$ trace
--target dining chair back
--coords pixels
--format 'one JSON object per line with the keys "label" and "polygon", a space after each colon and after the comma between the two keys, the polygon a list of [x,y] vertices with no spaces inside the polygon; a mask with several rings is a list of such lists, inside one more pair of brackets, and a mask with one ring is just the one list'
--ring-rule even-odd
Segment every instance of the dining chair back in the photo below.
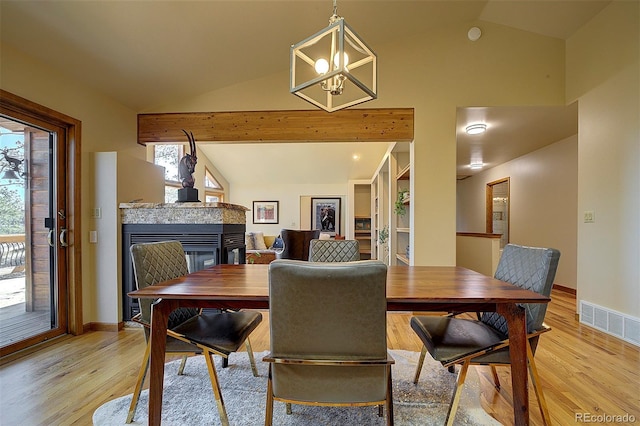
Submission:
{"label": "dining chair back", "polygon": [[[227,358],[231,352],[235,352],[245,343],[254,375],[258,376],[249,340],[249,335],[263,319],[259,312],[249,311],[210,313],[205,314],[196,309],[180,308],[169,314],[166,350],[168,354],[203,354],[208,367],[211,382],[222,425],[229,424],[221,393],[213,360],[213,354]],[[130,248],[135,280],[138,289],[189,274],[184,250],[180,241],[163,241],[159,242],[134,244]],[[134,417],[142,387],[149,365],[151,343],[147,333],[151,326],[152,299],[139,299],[141,311],[136,320],[144,325],[147,338],[147,345],[126,422],[131,423]],[[186,357],[185,356],[178,373],[182,374]]]}
{"label": "dining chair back", "polygon": [[359,244],[357,240],[324,240],[316,239],[310,241],[309,261],[314,262],[343,262],[356,261],[360,260]]}
{"label": "dining chair back", "polygon": [[[496,389],[501,389],[495,365],[510,365],[509,344],[509,332],[506,321],[500,314],[493,312],[481,313],[479,320],[475,320],[446,316],[415,316],[410,319],[411,326],[423,343],[423,347],[414,379],[414,384],[418,381],[423,362],[427,351],[446,367],[461,364],[446,423],[453,424],[462,386],[463,385],[469,365],[491,365]],[[560,256],[560,252],[556,249],[531,247],[509,244],[504,249],[494,277],[546,296],[550,295]],[[530,372],[543,420],[546,424],[550,424],[550,418],[540,383],[534,359],[534,354],[541,334],[550,330],[543,322],[546,311],[546,304],[524,304],[527,332],[527,358]]]}
{"label": "dining chair back", "polygon": [[391,380],[391,365],[393,361],[387,354],[386,327],[386,286],[387,266],[378,261],[343,262],[330,264],[289,260],[275,260],[269,266],[270,327],[271,353],[263,359],[269,363],[269,375],[267,393],[267,411],[265,425],[271,425],[274,400],[293,404],[352,406],[378,405],[387,407],[387,424],[393,424]]}

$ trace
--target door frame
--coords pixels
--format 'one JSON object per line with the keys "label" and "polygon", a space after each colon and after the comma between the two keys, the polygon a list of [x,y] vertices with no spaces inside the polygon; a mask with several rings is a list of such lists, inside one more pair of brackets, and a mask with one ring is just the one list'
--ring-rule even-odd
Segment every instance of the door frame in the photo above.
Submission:
{"label": "door frame", "polygon": [[493,187],[498,184],[507,183],[507,243],[511,240],[510,225],[510,219],[511,215],[510,210],[510,177],[507,177],[490,182],[486,184],[486,214],[485,218],[486,224],[486,233],[493,234]]}
{"label": "door frame", "polygon": [[67,186],[66,201],[66,223],[68,232],[67,267],[66,291],[67,297],[67,332],[74,335],[82,334],[84,330],[83,323],[81,272],[81,249],[80,162],[81,121],[1,89],[0,90],[0,112],[11,117],[35,124],[43,122],[63,129],[63,143],[66,149],[64,169],[66,173]]}

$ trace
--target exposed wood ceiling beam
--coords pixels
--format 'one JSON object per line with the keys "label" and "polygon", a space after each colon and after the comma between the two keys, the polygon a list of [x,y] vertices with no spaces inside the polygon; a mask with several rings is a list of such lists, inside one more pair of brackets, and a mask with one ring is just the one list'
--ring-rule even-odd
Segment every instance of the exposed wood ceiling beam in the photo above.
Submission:
{"label": "exposed wood ceiling beam", "polygon": [[182,141],[186,138],[182,129],[192,133],[198,142],[236,142],[240,143],[259,142],[411,142],[414,137],[414,108],[389,108],[387,109],[352,109],[328,113],[318,110],[302,110],[222,112],[171,113],[138,114],[138,143],[145,145],[149,143],[164,143]]}

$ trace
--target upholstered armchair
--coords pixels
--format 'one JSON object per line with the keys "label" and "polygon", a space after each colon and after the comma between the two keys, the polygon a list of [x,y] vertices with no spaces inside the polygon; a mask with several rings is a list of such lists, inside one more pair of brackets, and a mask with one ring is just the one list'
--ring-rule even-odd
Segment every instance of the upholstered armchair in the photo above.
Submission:
{"label": "upholstered armchair", "polygon": [[302,260],[307,261],[309,257],[309,249],[311,240],[319,238],[320,232],[319,230],[301,230],[281,229],[281,235],[284,245],[283,252],[277,255],[277,259],[285,259]]}

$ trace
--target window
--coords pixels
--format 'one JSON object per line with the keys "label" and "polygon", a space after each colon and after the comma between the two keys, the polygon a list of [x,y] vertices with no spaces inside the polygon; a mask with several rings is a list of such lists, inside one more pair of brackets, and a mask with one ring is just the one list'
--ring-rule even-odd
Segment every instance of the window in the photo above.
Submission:
{"label": "window", "polygon": [[204,188],[205,186],[205,202],[222,202],[224,197],[224,192],[222,187],[219,182],[215,179],[209,170],[205,166]]}
{"label": "window", "polygon": [[154,164],[164,167],[165,171],[165,203],[173,203],[177,201],[177,191],[181,188],[181,184],[179,176],[179,162],[183,155],[183,145],[179,144],[158,144],[153,146],[154,160]]}

